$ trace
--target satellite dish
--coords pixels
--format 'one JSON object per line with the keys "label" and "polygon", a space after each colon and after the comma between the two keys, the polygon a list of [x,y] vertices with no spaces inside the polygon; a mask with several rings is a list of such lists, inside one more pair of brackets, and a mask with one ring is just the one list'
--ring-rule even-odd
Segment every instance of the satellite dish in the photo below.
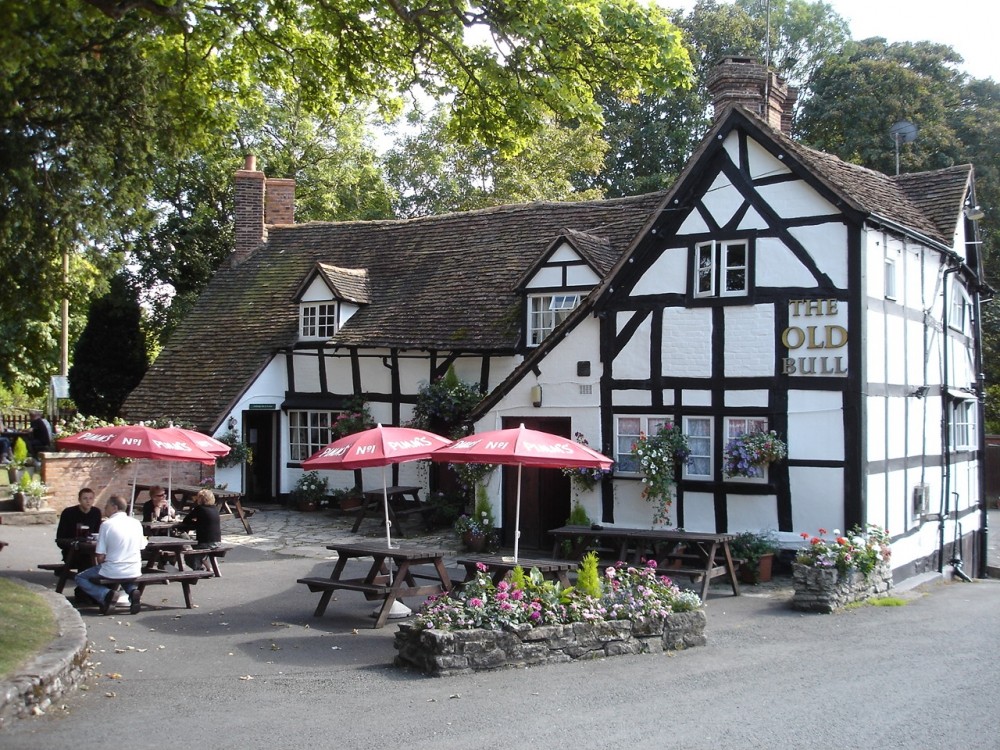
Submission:
{"label": "satellite dish", "polygon": [[894,142],[898,144],[903,144],[912,142],[917,138],[918,128],[914,123],[907,121],[899,121],[892,125],[889,132]]}

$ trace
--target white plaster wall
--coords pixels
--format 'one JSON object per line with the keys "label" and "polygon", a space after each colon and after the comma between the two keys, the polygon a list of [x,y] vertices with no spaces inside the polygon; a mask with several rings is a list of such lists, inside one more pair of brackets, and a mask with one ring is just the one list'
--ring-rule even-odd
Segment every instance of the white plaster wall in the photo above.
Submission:
{"label": "white plaster wall", "polygon": [[756,264],[755,271],[755,282],[758,287],[799,287],[808,288],[816,286],[817,282],[814,276],[780,239],[772,237],[761,237],[756,240],[755,251]]}
{"label": "white plaster wall", "polygon": [[801,181],[763,185],[757,188],[758,192],[781,217],[787,219],[818,215],[833,215],[839,213],[838,209]]}
{"label": "white plaster wall", "polygon": [[553,252],[547,262],[556,262],[561,263],[568,262],[572,262],[580,260],[580,256],[568,242],[563,241],[559,245]]}
{"label": "white plaster wall", "polygon": [[710,406],[712,402],[712,396],[711,391],[707,390],[691,389],[686,389],[681,392],[682,403],[686,406]]}
{"label": "white plaster wall", "polygon": [[804,467],[789,466],[790,491],[792,502],[792,516],[793,528],[798,532],[806,532],[815,535],[821,527],[830,530],[836,528],[843,529],[844,521],[843,513],[844,495],[843,471],[838,468]]}
{"label": "white plaster wall", "polygon": [[616,390],[613,392],[612,401],[614,407],[629,406],[647,406],[651,404],[651,396],[650,391],[639,389],[628,389],[626,390]]}
{"label": "white plaster wall", "polygon": [[568,266],[566,275],[567,279],[567,286],[574,287],[584,286],[591,287],[597,284],[600,280],[599,278],[589,266],[584,265]]}
{"label": "white plaster wall", "polygon": [[759,531],[764,530],[776,530],[778,526],[777,499],[775,495],[741,495],[733,493],[727,493],[727,503],[728,529],[732,532],[747,530]]}
{"label": "white plaster wall", "polygon": [[888,459],[904,458],[908,452],[908,444],[916,439],[926,426],[916,419],[918,413],[908,414],[910,398],[897,396],[891,396],[884,399],[887,415],[886,428]]}
{"label": "white plaster wall", "polygon": [[[886,382],[897,385],[906,383],[906,363],[911,353],[908,349],[908,342],[904,332],[904,320],[897,315],[886,315],[884,321],[886,333],[885,348],[879,354],[886,358]],[[919,349],[913,352],[917,359],[922,359],[921,353]],[[869,348],[870,355],[875,356],[876,352]],[[872,381],[871,372],[867,380]]]}
{"label": "white plaster wall", "polygon": [[[652,506],[641,497],[642,485],[641,481],[616,479],[614,483],[614,525],[619,527],[652,528],[653,511]],[[676,514],[672,506],[671,511],[671,519],[675,522]]]}
{"label": "white plaster wall", "polygon": [[789,458],[808,460],[844,460],[844,429],[843,400],[840,392],[790,390],[788,394],[788,441]]}
{"label": "white plaster wall", "polygon": [[301,301],[307,302],[330,301],[333,297],[332,292],[320,276],[317,275],[309,285],[301,297]]}
{"label": "white plaster wall", "polygon": [[743,197],[724,174],[719,173],[708,190],[703,196],[701,202],[708,210],[719,226],[727,224],[744,201]]}
{"label": "white plaster wall", "polygon": [[659,256],[633,287],[631,295],[636,296],[652,294],[673,293],[682,294],[687,291],[687,266],[688,252],[686,248],[667,248],[662,251]]}
{"label": "white plaster wall", "polygon": [[339,317],[338,324],[338,328],[346,323],[354,314],[360,310],[360,306],[347,302],[340,302],[338,309]]}
{"label": "white plaster wall", "polygon": [[874,383],[884,383],[887,377],[886,344],[885,330],[883,324],[885,316],[868,308],[865,312],[866,320],[865,340],[866,356],[866,367],[865,372],[868,381]]}
{"label": "white plaster wall", "polygon": [[887,427],[884,397],[878,396],[865,397],[865,405],[867,416],[866,434],[867,442],[867,461],[880,461],[886,458],[885,450],[886,432]]}
{"label": "white plaster wall", "polygon": [[834,285],[840,289],[848,288],[847,251],[847,227],[839,222],[812,226],[790,227],[788,232],[799,241],[807,251],[820,271],[828,275]]}
{"label": "white plaster wall", "polygon": [[724,399],[726,407],[762,407],[767,406],[769,397],[768,391],[764,390],[734,390],[730,389],[725,392]]}
{"label": "white plaster wall", "polygon": [[678,235],[699,234],[703,234],[709,231],[709,227],[698,209],[692,209],[682,223],[678,231]]}
{"label": "white plaster wall", "polygon": [[297,353],[292,355],[294,360],[295,384],[296,391],[319,391],[319,361],[315,353],[310,354],[304,353]]}
{"label": "white plaster wall", "polygon": [[549,266],[538,269],[526,286],[529,289],[539,289],[546,288],[561,287],[563,283],[562,276],[562,269]]}
{"label": "white plaster wall", "polygon": [[732,377],[769,376],[773,374],[775,365],[774,336],[775,323],[774,306],[761,304],[752,306],[739,306],[725,308],[725,374]]}
{"label": "white plaster wall", "polygon": [[[684,501],[684,528],[690,531],[702,531],[714,533],[717,528],[713,496],[709,493],[685,492]],[[676,524],[677,515],[674,511],[671,517]]]}
{"label": "white plaster wall", "polygon": [[[749,171],[752,179],[790,173],[789,168],[780,160],[775,157],[752,138],[747,138],[747,152]],[[726,143],[726,149],[733,161],[738,161],[738,153],[733,153],[738,144],[736,137],[730,137]]]}
{"label": "white plaster wall", "polygon": [[[612,373],[616,379],[649,379],[650,371],[649,364],[651,341],[651,322],[648,316],[638,326],[620,352],[614,359]],[[632,317],[632,313],[617,313],[616,318],[616,331],[620,332]]]}
{"label": "white plaster wall", "polygon": [[706,308],[685,309],[677,307],[663,309],[663,330],[661,354],[664,374],[676,377],[707,377],[711,375],[711,310]]}

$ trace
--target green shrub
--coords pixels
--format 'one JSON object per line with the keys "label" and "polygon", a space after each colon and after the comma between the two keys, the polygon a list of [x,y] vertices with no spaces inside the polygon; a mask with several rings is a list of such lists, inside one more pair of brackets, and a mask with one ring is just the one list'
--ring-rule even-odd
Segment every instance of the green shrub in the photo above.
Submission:
{"label": "green shrub", "polygon": [[602,589],[598,569],[599,559],[597,553],[592,551],[583,556],[582,560],[579,566],[577,582],[575,588],[581,595],[598,598],[602,595]]}

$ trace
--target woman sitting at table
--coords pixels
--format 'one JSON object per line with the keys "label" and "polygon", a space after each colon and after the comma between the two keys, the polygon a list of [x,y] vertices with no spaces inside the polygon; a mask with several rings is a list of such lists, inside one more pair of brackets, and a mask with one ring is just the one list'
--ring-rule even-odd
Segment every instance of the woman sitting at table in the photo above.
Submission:
{"label": "woman sitting at table", "polygon": [[169,521],[174,520],[176,516],[176,512],[168,500],[166,492],[163,488],[155,485],[149,488],[150,499],[144,503],[142,507],[144,523],[156,521]]}
{"label": "woman sitting at table", "polygon": [[[206,489],[202,489],[194,497],[195,506],[184,519],[182,525],[185,530],[194,530],[196,538],[194,549],[213,549],[221,545],[221,529],[219,512],[213,491]],[[198,570],[204,567],[206,555],[193,555],[188,558],[192,570]]]}

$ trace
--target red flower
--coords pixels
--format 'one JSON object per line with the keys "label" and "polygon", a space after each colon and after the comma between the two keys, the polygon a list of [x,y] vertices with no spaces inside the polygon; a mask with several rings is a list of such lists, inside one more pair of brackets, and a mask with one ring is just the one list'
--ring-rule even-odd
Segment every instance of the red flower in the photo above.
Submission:
{"label": "red flower", "polygon": [[813,537],[810,541],[811,545],[816,545],[822,543],[822,539],[815,537]]}
{"label": "red flower", "polygon": [[799,535],[804,539],[808,539],[810,535],[807,532],[803,532]]}
{"label": "red flower", "polygon": [[819,534],[821,535],[825,535],[827,532],[827,530],[823,528],[820,528],[819,530]]}

